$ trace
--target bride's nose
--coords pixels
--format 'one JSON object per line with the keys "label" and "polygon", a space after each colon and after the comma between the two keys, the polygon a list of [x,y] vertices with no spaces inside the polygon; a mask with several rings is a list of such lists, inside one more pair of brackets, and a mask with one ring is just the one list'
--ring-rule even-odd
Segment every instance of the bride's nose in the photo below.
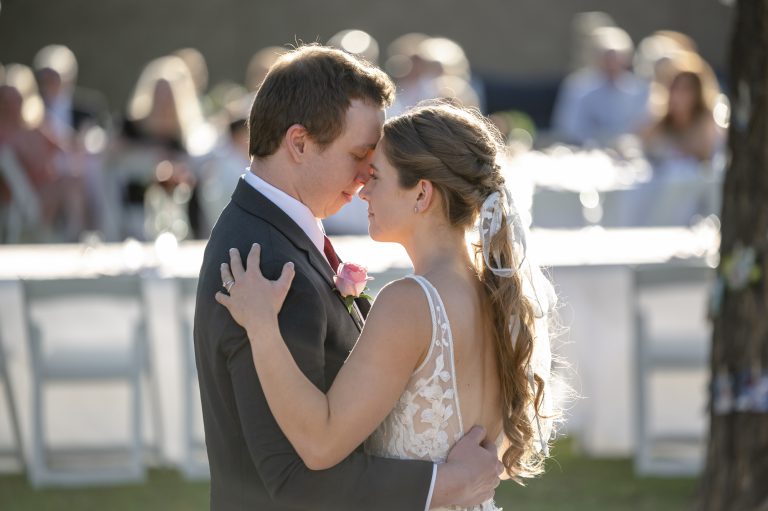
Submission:
{"label": "bride's nose", "polygon": [[366,185],[361,188],[358,193],[358,196],[363,200],[367,202],[369,202],[368,191],[368,187],[366,182]]}

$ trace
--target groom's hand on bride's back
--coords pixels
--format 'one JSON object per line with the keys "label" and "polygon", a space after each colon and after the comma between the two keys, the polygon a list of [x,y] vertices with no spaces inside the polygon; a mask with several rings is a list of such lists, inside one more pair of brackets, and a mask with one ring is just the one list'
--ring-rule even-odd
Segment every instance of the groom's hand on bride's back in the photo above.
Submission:
{"label": "groom's hand on bride's back", "polygon": [[439,465],[431,504],[432,508],[449,506],[470,507],[481,503],[493,497],[496,488],[500,481],[499,477],[503,470],[503,466],[499,460],[496,446],[491,442],[485,442],[486,430],[480,426],[475,426],[460,440],[452,448],[445,463]]}

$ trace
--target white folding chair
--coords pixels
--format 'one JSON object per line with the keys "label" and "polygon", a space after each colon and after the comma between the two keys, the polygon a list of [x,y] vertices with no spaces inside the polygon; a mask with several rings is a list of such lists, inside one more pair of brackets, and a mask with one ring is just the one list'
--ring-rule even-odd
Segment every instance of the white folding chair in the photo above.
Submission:
{"label": "white folding chair", "polygon": [[16,405],[14,390],[8,368],[7,359],[2,337],[0,335],[0,384],[4,389],[5,400],[8,411],[7,417],[9,417],[13,438],[14,444],[9,451],[0,451],[0,454],[10,454],[23,471],[25,465],[22,443],[18,418],[18,409]]}
{"label": "white folding chair", "polygon": [[677,476],[698,474],[702,467],[707,423],[707,369],[709,365],[710,336],[706,316],[708,294],[715,272],[706,266],[686,266],[670,264],[658,266],[643,266],[635,269],[636,373],[636,392],[635,471],[642,475]]}
{"label": "white folding chair", "polygon": [[206,479],[210,477],[206,446],[202,424],[202,412],[195,358],[193,335],[193,324],[194,306],[198,281],[196,277],[183,278],[179,277],[177,281],[177,308],[180,330],[181,349],[183,364],[182,370],[183,410],[183,453],[181,465],[182,472],[187,479],[194,480]]}
{"label": "white folding chair", "polygon": [[[23,280],[24,312],[30,344],[33,427],[28,475],[33,486],[71,486],[143,481],[145,475],[142,439],[142,373],[146,360],[146,327],[141,278],[137,275],[75,279],[43,280]],[[45,392],[55,385],[58,390],[66,386],[68,390],[84,382],[92,382],[91,390],[108,391],[105,384],[118,383],[129,389],[128,438],[124,441],[85,447],[54,448],[46,437],[51,432]],[[123,411],[112,399],[105,399],[95,411],[99,419],[115,416]],[[89,426],[88,421],[80,420],[73,429],[84,433],[92,440],[105,432]],[[77,421],[77,417],[67,416],[63,420]]]}

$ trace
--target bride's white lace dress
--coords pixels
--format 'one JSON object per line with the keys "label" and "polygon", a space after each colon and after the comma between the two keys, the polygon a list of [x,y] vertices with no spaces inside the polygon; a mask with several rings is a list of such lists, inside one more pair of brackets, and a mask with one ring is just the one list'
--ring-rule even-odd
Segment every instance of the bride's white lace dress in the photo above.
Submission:
{"label": "bride's white lace dress", "polygon": [[[410,277],[421,285],[428,299],[432,319],[433,333],[428,354],[422,364],[415,370],[395,407],[365,443],[365,450],[372,455],[390,458],[428,460],[438,462],[444,462],[450,449],[464,434],[464,427],[462,422],[454,361],[453,338],[444,305],[437,291],[426,278],[416,275]],[[475,507],[472,511],[501,511],[491,499]]]}

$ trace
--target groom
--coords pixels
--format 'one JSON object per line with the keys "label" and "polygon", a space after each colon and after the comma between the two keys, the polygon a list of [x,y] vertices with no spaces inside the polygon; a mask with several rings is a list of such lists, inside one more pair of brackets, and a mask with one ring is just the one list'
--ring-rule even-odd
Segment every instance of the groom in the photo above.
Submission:
{"label": "groom", "polygon": [[276,279],[286,261],[294,261],[296,276],[279,317],[280,331],[299,367],[318,388],[327,392],[363,327],[358,312],[367,312],[364,306],[350,314],[339,295],[333,291],[334,268],[328,262],[336,257],[319,220],[337,212],[368,179],[370,158],[380,136],[385,108],[392,102],[394,86],[384,73],[340,51],[310,44],[282,56],[268,74],[255,99],[249,119],[251,168],[238,183],[230,203],[220,216],[207,246],[199,278],[194,329],[195,348],[211,477],[211,509],[216,511],[243,510],[423,511],[432,507],[478,504],[490,497],[499,480],[495,449],[481,446],[483,432],[477,427],[453,448],[446,463],[375,458],[357,450],[335,467],[320,471],[309,470],[284,436],[271,413],[255,372],[247,334],[213,298],[221,288],[220,265],[229,260],[228,250],[233,247],[245,255],[255,241],[261,245],[261,268],[266,277]]}

